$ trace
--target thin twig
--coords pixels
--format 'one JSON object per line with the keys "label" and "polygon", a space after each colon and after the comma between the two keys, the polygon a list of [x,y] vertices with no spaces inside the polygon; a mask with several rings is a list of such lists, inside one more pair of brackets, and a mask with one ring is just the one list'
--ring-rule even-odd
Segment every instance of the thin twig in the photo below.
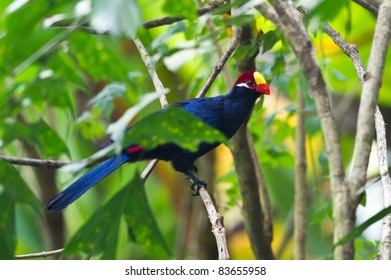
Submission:
{"label": "thin twig", "polygon": [[167,25],[184,20],[184,17],[180,16],[166,16],[168,17],[164,17],[148,21],[143,24],[144,28],[149,29],[161,26]]}
{"label": "thin twig", "polygon": [[151,160],[143,171],[140,177],[143,183],[144,182],[145,182],[147,178],[148,178],[155,167],[157,165],[158,161],[157,159],[153,159],[155,160]]}
{"label": "thin twig", "polygon": [[303,92],[298,87],[297,94],[297,110],[296,112],[297,120],[295,146],[295,189],[294,212],[294,259],[305,259],[306,255],[305,245],[306,243],[307,209],[308,199],[308,191],[306,179],[307,164],[306,159],[306,149],[305,144],[306,140],[306,136],[304,124],[305,120]]}
{"label": "thin twig", "polygon": [[234,28],[233,36],[227,48],[213,69],[212,72],[203,86],[199,92],[198,91],[197,97],[202,97],[206,94],[210,87],[221,71],[223,67],[226,63],[232,54],[235,50],[240,40],[241,32],[242,32],[240,28]]}
{"label": "thin twig", "polygon": [[[212,230],[215,235],[217,244],[218,250],[219,259],[229,259],[228,249],[226,241],[225,230],[222,222],[222,218],[214,206],[211,198],[208,192],[204,188],[200,188],[200,195],[206,207],[212,226]],[[142,58],[154,83],[157,92],[164,90],[164,86],[159,78],[148,53],[141,41],[137,38],[133,38],[133,40],[140,52]],[[156,165],[157,160],[152,160],[144,170],[141,176],[142,180],[145,181]],[[162,107],[169,105],[164,94],[160,100]]]}
{"label": "thin twig", "polygon": [[[388,170],[388,157],[386,137],[386,132],[384,120],[382,115],[378,107],[376,107],[375,116],[375,122],[376,132],[378,151],[378,157],[380,172],[383,188],[384,204],[384,208],[391,206],[391,181],[390,176]],[[379,252],[376,259],[387,260],[391,260],[391,215],[387,215],[383,220],[383,228],[381,242],[379,248]]]}
{"label": "thin twig", "polygon": [[[152,20],[148,21],[144,23],[144,28],[149,29],[165,25],[167,25],[184,20],[185,20],[185,18],[181,16],[167,16],[169,17],[165,17]],[[206,7],[200,8],[197,11],[197,16],[201,16],[214,10],[221,7],[222,6],[210,6]]]}
{"label": "thin twig", "polygon": [[[168,25],[185,20],[184,16],[168,16],[159,18],[144,22],[143,26],[146,29],[150,29],[166,25]],[[210,6],[201,8],[197,10],[197,15],[200,16],[204,15],[208,13],[212,13],[219,8],[219,9],[223,8],[224,4],[220,6]],[[59,21],[50,26],[51,28],[62,29],[71,29],[72,27],[68,20]],[[93,28],[89,24],[84,23],[77,28],[87,31],[89,33],[99,35],[108,35],[108,32],[99,33]]]}
{"label": "thin twig", "polygon": [[[40,159],[32,158],[16,157],[14,156],[0,155],[0,160],[4,160],[11,164],[18,165],[37,167],[42,168],[57,169],[69,164],[76,164],[79,162],[83,164],[84,160],[76,161],[71,162],[71,161],[49,160]],[[102,157],[92,161],[85,165],[85,167],[90,167],[108,158],[108,156],[103,156],[105,157]]]}
{"label": "thin twig", "polygon": [[365,184],[367,170],[374,132],[374,116],[380,87],[383,75],[386,55],[391,34],[391,0],[385,0],[380,7],[374,34],[373,42],[369,59],[367,71],[369,76],[363,85],[359,110],[358,114],[357,129],[353,156],[352,169],[348,177],[354,193]]}
{"label": "thin twig", "polygon": [[206,189],[202,187],[199,191],[202,200],[206,208],[208,215],[210,221],[212,226],[212,231],[216,239],[218,251],[218,260],[229,260],[230,258],[226,238],[226,233],[223,221],[223,218],[217,211],[209,194]]}
{"label": "thin twig", "polygon": [[11,164],[17,165],[21,165],[37,167],[50,168],[59,168],[67,164],[69,164],[69,162],[56,160],[46,160],[38,159],[26,158],[16,157],[12,156],[0,155],[0,159],[6,161]]}
{"label": "thin twig", "polygon": [[377,7],[371,3],[365,0],[351,0],[354,2],[371,12],[373,15],[377,16],[378,14],[378,7]]}
{"label": "thin twig", "polygon": [[64,248],[60,248],[62,249],[58,249],[51,251],[45,251],[38,253],[25,254],[21,255],[17,255],[16,254],[15,259],[24,259],[41,258],[46,258],[46,257],[59,255],[63,252]]}
{"label": "thin twig", "polygon": [[[161,81],[158,76],[154,66],[148,52],[140,40],[136,37],[132,39],[140,53],[142,59],[149,73],[150,77],[151,77],[155,88],[158,93],[166,91]],[[168,106],[168,102],[165,95],[164,94],[159,98],[162,108]]]}
{"label": "thin twig", "polygon": [[[207,18],[205,25],[208,30],[208,31],[211,36],[211,40],[215,49],[217,57],[223,57],[224,54],[223,49],[220,42],[218,32],[217,34],[216,29],[211,18]],[[225,81],[226,86],[229,87],[233,84],[233,81],[232,76],[228,67],[223,67],[222,72],[223,70],[223,77]],[[201,0],[197,0],[197,4],[201,7],[203,4]]]}

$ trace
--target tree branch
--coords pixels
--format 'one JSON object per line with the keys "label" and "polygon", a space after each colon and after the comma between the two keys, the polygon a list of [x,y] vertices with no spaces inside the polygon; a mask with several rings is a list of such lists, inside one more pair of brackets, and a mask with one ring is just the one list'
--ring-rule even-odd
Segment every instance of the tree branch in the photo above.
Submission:
{"label": "tree branch", "polygon": [[[375,116],[375,123],[377,140],[378,150],[378,157],[381,177],[383,188],[384,204],[384,208],[391,206],[391,181],[390,176],[388,170],[387,147],[386,138],[386,132],[384,120],[380,111],[378,107],[376,107]],[[381,241],[378,254],[376,259],[385,260],[391,260],[391,215],[387,215],[383,220],[383,228]]]}
{"label": "tree branch", "polygon": [[[353,229],[354,225],[354,214],[352,218],[351,216],[354,211],[350,208],[350,191],[344,179],[344,171],[337,127],[331,108],[329,96],[315,54],[311,41],[303,24],[291,1],[286,1],[272,0],[271,2],[276,11],[279,16],[279,20],[276,23],[281,29],[292,48],[299,61],[303,73],[307,80],[316,105],[317,113],[320,120],[325,139],[327,152],[329,159],[331,184],[333,201],[334,230],[334,240],[337,241]],[[334,255],[336,259],[353,259],[354,251],[353,242],[348,242],[343,247],[339,246],[335,248]]]}
{"label": "tree branch", "polygon": [[371,12],[374,16],[377,16],[378,14],[378,6],[375,5],[369,1],[363,0],[351,0],[354,2]]}
{"label": "tree branch", "polygon": [[52,168],[59,168],[67,164],[69,164],[69,162],[54,160],[46,160],[38,159],[26,158],[16,157],[12,156],[0,155],[0,159],[6,161],[11,164],[18,165],[22,165],[35,167]]}
{"label": "tree branch", "polygon": [[[168,25],[185,20],[185,18],[181,16],[167,16],[165,17],[159,18],[152,20],[144,22],[143,26],[144,26],[145,29],[150,29],[166,25]],[[210,13],[218,9],[224,8],[224,4],[219,6],[210,6],[197,9],[197,15],[200,16]],[[51,27],[59,29],[70,29],[72,28],[71,23],[67,20],[62,20],[64,21],[59,21],[54,23]],[[92,34],[103,35],[109,34],[107,33],[99,33],[93,28],[87,24],[82,24],[80,28]]]}
{"label": "tree branch", "polygon": [[231,40],[230,43],[225,51],[222,56],[214,67],[212,71],[212,72],[203,86],[199,92],[198,91],[197,97],[203,97],[209,89],[212,84],[217,77],[228,60],[232,54],[235,50],[239,42],[241,36],[241,32],[242,32],[240,28],[235,28],[234,26],[234,32]]}
{"label": "tree branch", "polygon": [[200,196],[204,204],[207,211],[210,222],[212,226],[212,231],[216,239],[218,251],[218,260],[229,260],[230,257],[226,240],[226,233],[223,221],[223,218],[217,211],[210,196],[205,188],[202,187],[199,192],[200,192]]}
{"label": "tree branch", "polygon": [[294,212],[294,259],[305,259],[306,255],[305,245],[306,241],[307,213],[308,193],[306,178],[306,172],[307,168],[305,142],[306,144],[306,136],[304,124],[305,120],[304,105],[305,107],[303,94],[299,88],[298,88],[296,96],[297,96],[297,109],[296,113],[297,119],[295,146],[295,189]]}
{"label": "tree branch", "polygon": [[391,33],[391,0],[385,0],[379,9],[379,13],[376,24],[373,42],[368,64],[368,79],[363,84],[360,105],[358,114],[357,129],[353,158],[352,168],[349,177],[349,182],[354,193],[365,184],[366,174],[372,142],[374,134],[374,116],[380,87],[383,75],[384,65]]}
{"label": "tree branch", "polygon": [[84,160],[74,161],[70,161],[50,160],[34,158],[29,158],[10,156],[4,155],[0,155],[0,160],[4,160],[11,164],[18,165],[29,166],[33,167],[53,169],[57,169],[69,164],[77,164],[77,163],[84,164],[83,167],[90,167],[95,165],[107,159],[109,157],[107,156],[100,157],[85,164],[84,163]]}
{"label": "tree branch", "polygon": [[59,255],[63,252],[64,248],[60,248],[62,249],[59,249],[51,251],[45,251],[38,253],[34,253],[21,255],[17,255],[16,254],[15,259],[27,259],[36,258],[40,258],[44,257],[45,258],[51,256],[55,256]]}
{"label": "tree branch", "polygon": [[242,213],[244,220],[245,227],[249,237],[252,249],[256,259],[274,259],[274,255],[271,246],[272,236],[270,233],[270,229],[266,229],[265,225],[272,225],[271,221],[265,222],[265,217],[263,207],[260,202],[260,194],[259,190],[261,184],[265,182],[259,182],[260,177],[256,176],[257,172],[254,162],[259,160],[255,157],[251,149],[253,147],[253,143],[246,125],[243,125],[231,140],[232,144],[231,150],[233,154],[234,158],[235,169],[237,174],[238,182],[243,203],[242,208]]}
{"label": "tree branch", "polygon": [[[185,18],[181,16],[175,16],[171,17],[166,17],[160,18],[153,20],[148,21],[144,23],[144,28],[149,29],[165,25],[167,25],[184,20],[185,20]],[[211,12],[217,9],[218,8],[220,8],[225,5],[221,5],[223,6],[212,6],[204,7],[197,9],[197,15],[200,16]]]}
{"label": "tree branch", "polygon": [[[157,93],[162,93],[166,90],[165,89],[161,81],[158,76],[151,59],[147,51],[141,41],[136,37],[134,37],[133,40],[140,53],[142,59],[149,73],[150,77],[151,77],[155,88]],[[162,108],[168,106],[168,102],[165,95],[164,94],[159,98]]]}
{"label": "tree branch", "polygon": [[[379,108],[376,105],[375,114],[375,126],[378,144],[378,154],[381,178],[382,179],[384,196],[384,207],[391,205],[391,180],[388,173],[387,152],[387,147],[385,133],[385,124]],[[364,68],[364,67],[356,46],[345,41],[340,34],[327,24],[325,31],[332,39],[344,52],[347,55],[351,58],[361,83],[362,84],[370,77]],[[382,240],[377,258],[382,259],[391,259],[391,216],[389,215],[383,220],[383,233]],[[298,10],[304,13],[306,12],[304,9],[299,7]],[[367,144],[371,146],[371,143]]]}
{"label": "tree branch", "polygon": [[[256,259],[275,259],[271,246],[273,236],[272,212],[270,199],[265,180],[258,159],[254,146],[253,140],[246,123],[240,127],[238,131],[231,140],[232,145],[230,146],[234,159],[235,168],[237,175],[239,187],[243,203],[242,208],[242,212],[245,228],[250,240],[252,250]],[[237,62],[238,73],[243,73],[247,71],[255,69],[255,58],[258,52],[253,52],[248,56]],[[240,40],[240,45],[248,47],[251,43],[252,35],[252,28],[248,25],[244,25]]]}

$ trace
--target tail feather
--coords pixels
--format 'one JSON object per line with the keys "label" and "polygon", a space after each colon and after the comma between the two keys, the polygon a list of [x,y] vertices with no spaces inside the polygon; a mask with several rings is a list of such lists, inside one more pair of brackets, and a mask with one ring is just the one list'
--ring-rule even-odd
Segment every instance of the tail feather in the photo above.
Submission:
{"label": "tail feather", "polygon": [[101,180],[119,167],[130,159],[128,154],[123,154],[120,156],[115,156],[108,159],[96,167],[85,174],[63,191],[51,200],[45,207],[50,210],[58,211],[62,210],[77,199],[93,186]]}

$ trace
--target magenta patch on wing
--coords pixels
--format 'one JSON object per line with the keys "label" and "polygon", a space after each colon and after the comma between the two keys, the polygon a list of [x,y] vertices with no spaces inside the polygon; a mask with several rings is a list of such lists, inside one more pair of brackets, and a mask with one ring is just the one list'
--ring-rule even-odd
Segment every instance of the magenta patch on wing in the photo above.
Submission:
{"label": "magenta patch on wing", "polygon": [[133,153],[143,150],[141,146],[134,146],[129,148],[126,150],[130,153]]}

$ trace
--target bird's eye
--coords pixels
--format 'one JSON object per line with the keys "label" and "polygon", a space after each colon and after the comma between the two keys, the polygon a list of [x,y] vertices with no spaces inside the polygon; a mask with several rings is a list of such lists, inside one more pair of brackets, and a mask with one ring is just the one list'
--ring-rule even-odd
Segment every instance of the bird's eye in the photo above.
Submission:
{"label": "bird's eye", "polygon": [[254,82],[251,80],[250,80],[246,83],[250,86],[254,85]]}

